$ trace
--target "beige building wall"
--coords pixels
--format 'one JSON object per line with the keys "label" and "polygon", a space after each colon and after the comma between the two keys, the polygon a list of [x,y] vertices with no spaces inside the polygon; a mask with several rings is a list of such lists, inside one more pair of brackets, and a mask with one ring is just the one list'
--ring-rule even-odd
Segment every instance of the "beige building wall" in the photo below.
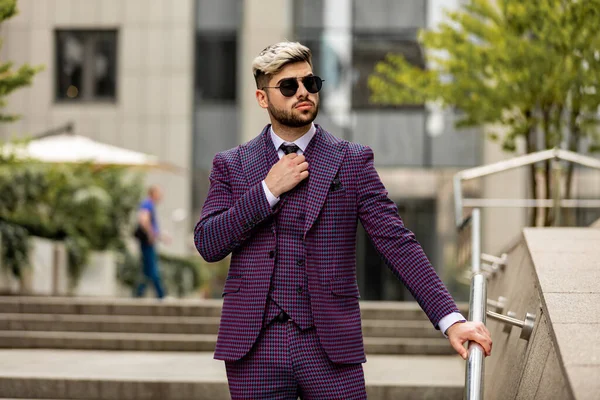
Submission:
{"label": "beige building wall", "polygon": [[[482,208],[482,252],[494,255],[500,255],[504,248],[520,234],[527,223],[527,210],[523,208],[506,208],[496,207],[494,208]],[[480,179],[482,191],[480,197],[488,199],[493,198],[522,199],[530,197],[527,190],[529,176],[527,167],[516,169],[491,175]],[[506,153],[501,148],[501,144],[486,139],[483,144],[483,155],[482,159],[484,165],[506,160],[524,154],[524,146],[520,146],[517,153]]]}
{"label": "beige building wall", "polygon": [[[17,123],[0,125],[1,137],[33,135],[74,122],[76,133],[106,143],[155,155],[160,159],[186,169],[183,173],[149,173],[146,181],[161,185],[166,193],[164,201],[158,210],[161,227],[175,236],[172,244],[164,250],[180,252],[189,247],[189,218],[190,200],[190,177],[188,172],[191,158],[193,69],[194,0],[19,0],[20,14],[2,25],[0,34],[4,42],[0,56],[2,61],[11,60],[18,66],[24,63],[45,66],[45,70],[35,77],[33,86],[16,92],[8,100],[8,111],[23,115],[23,119]],[[54,33],[55,29],[117,29],[117,100],[113,103],[60,103],[55,101],[55,72],[56,54]],[[183,209],[187,217],[176,224],[173,220],[173,211]]]}
{"label": "beige building wall", "polygon": [[267,111],[259,107],[255,97],[256,85],[251,71],[252,61],[264,48],[279,41],[290,40],[292,36],[292,0],[244,0],[243,25],[239,36],[241,41],[238,73],[240,85],[239,91],[241,110],[241,137],[239,143],[243,143],[257,136],[261,130],[269,121]]}

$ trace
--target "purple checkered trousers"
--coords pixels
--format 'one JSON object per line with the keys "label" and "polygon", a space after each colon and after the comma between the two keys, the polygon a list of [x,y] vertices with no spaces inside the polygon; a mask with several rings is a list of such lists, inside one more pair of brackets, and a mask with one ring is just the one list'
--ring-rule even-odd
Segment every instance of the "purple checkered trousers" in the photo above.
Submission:
{"label": "purple checkered trousers", "polygon": [[331,362],[320,343],[315,328],[301,330],[293,321],[282,322],[274,321],[263,329],[257,341],[247,355],[240,360],[225,362],[232,400],[286,399],[295,400],[299,397],[304,400],[318,400],[341,399],[345,400],[366,399],[366,391],[362,364],[335,364]]}

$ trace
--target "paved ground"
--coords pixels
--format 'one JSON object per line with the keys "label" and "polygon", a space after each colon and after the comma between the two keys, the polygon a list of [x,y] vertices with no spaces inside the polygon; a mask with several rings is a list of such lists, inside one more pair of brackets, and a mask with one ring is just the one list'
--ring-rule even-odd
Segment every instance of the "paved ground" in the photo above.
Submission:
{"label": "paved ground", "polygon": [[[122,380],[196,382],[224,382],[226,378],[223,363],[212,359],[212,353],[140,352],[79,351],[59,350],[0,350],[0,377],[61,379]],[[464,363],[459,356],[376,356],[369,356],[364,368],[367,384],[426,386],[430,385],[463,387],[464,381]]]}

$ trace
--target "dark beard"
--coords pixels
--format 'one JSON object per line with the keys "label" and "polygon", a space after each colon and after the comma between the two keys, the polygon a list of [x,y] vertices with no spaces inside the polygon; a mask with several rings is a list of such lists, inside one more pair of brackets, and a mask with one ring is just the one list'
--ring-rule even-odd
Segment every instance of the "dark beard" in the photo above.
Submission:
{"label": "dark beard", "polygon": [[305,126],[310,124],[314,121],[318,114],[319,109],[319,105],[317,104],[314,105],[314,111],[307,111],[301,112],[301,115],[294,115],[292,111],[274,108],[270,102],[269,103],[268,110],[273,118],[279,123],[284,126],[292,127],[296,128]]}

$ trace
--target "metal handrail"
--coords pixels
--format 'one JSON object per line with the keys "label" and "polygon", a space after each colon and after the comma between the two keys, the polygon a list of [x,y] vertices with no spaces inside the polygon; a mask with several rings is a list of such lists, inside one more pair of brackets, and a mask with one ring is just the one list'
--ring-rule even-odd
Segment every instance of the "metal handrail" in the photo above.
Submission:
{"label": "metal handrail", "polygon": [[[471,288],[469,308],[469,320],[485,324],[486,320],[487,302],[487,278],[481,271],[481,261],[482,257],[481,248],[481,215],[480,210],[476,207],[471,214],[464,219],[460,225],[460,230],[463,231],[470,229],[471,255]],[[465,398],[468,400],[479,400],[483,399],[484,373],[484,365],[485,353],[481,345],[471,340],[468,344],[468,356],[466,364],[465,381]]]}
{"label": "metal handrail", "polygon": [[[599,208],[600,204],[597,200],[577,199],[562,199],[558,196],[554,199],[463,199],[462,182],[464,181],[482,177],[549,160],[556,162],[562,160],[571,162],[591,168],[600,169],[600,160],[571,151],[555,148],[525,155],[502,161],[461,171],[453,177],[455,205],[455,219],[456,225],[459,229],[465,219],[463,215],[464,207],[542,207],[591,208]],[[555,168],[555,174],[560,175],[560,168]]]}
{"label": "metal handrail", "polygon": [[[465,398],[469,400],[479,400],[483,399],[484,378],[484,364],[485,354],[483,348],[476,342],[470,341],[468,344],[468,357],[466,365],[465,384]],[[487,290],[486,277],[479,273],[473,275],[471,283],[471,290],[469,308],[469,320],[486,324]]]}
{"label": "metal handrail", "polygon": [[531,313],[526,313],[525,320],[520,320],[516,318],[516,312],[508,311],[506,315],[490,311],[487,311],[487,316],[497,321],[501,322],[505,324],[504,331],[506,333],[510,333],[512,327],[515,326],[522,329],[521,330],[520,338],[528,341],[530,339],[535,323],[536,315]]}
{"label": "metal handrail", "polygon": [[471,251],[472,257],[471,263],[472,267],[472,272],[475,274],[481,272],[481,214],[480,209],[477,208],[472,211],[471,217],[472,241],[471,245],[472,245]]}
{"label": "metal handrail", "polygon": [[[523,321],[518,320],[509,312],[507,316],[492,312],[487,312],[486,276],[482,272],[482,260],[486,263],[483,267],[485,273],[493,275],[506,264],[506,255],[499,258],[482,254],[481,249],[481,211],[479,207],[554,207],[557,211],[562,207],[600,208],[600,200],[562,199],[560,190],[556,189],[551,199],[467,199],[463,198],[462,182],[537,163],[543,161],[552,160],[554,177],[557,182],[560,178],[561,169],[558,161],[562,160],[572,162],[592,168],[600,169],[600,160],[573,152],[555,148],[469,169],[456,173],[453,179],[455,206],[455,223],[459,233],[466,233],[466,229],[471,228],[471,271],[473,275],[471,281],[470,320],[485,323],[486,315],[506,323],[505,329],[509,329],[514,325],[522,327],[521,337],[527,340],[531,334],[536,316],[528,313]],[[469,400],[479,400],[483,398],[483,384],[484,352],[480,345],[470,341],[469,346],[469,356],[466,368],[466,386],[465,397]],[[470,215],[464,215],[464,207],[474,207]],[[460,259],[464,253],[460,247],[458,253]],[[557,213],[556,224],[560,223],[559,213]]]}

